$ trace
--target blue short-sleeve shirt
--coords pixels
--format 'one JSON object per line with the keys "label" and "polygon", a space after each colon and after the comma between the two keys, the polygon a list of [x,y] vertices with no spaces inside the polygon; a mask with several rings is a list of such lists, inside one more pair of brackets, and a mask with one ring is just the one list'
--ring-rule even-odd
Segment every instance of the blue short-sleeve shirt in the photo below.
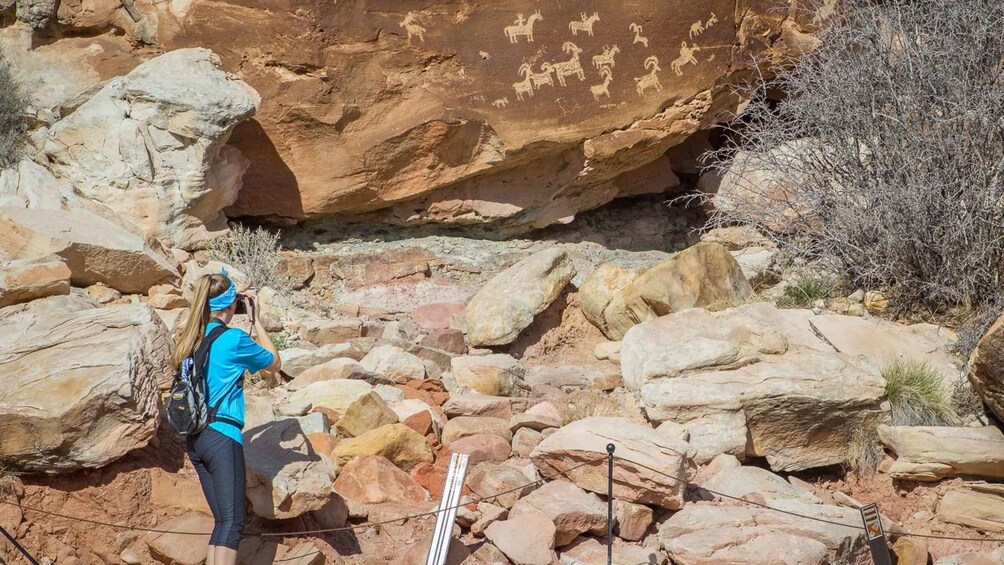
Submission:
{"label": "blue short-sleeve shirt", "polygon": [[[243,381],[245,370],[251,373],[260,371],[273,363],[274,357],[272,353],[252,340],[248,334],[238,328],[230,328],[218,337],[212,346],[207,370],[208,404],[211,408],[225,396],[217,414],[241,422],[243,428],[245,408],[243,386]],[[209,427],[242,444],[241,430],[230,424],[218,421],[210,423]],[[207,324],[206,335],[210,332],[213,326],[221,322],[212,320]]]}

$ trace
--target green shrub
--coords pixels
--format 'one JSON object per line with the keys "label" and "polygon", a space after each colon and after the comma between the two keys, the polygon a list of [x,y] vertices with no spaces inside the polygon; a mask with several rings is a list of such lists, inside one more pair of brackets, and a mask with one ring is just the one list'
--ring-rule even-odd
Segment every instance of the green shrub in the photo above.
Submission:
{"label": "green shrub", "polygon": [[299,337],[296,333],[289,329],[285,329],[274,333],[270,333],[270,336],[274,344],[279,351],[291,348],[295,346],[299,340]]}
{"label": "green shrub", "polygon": [[253,229],[242,226],[236,226],[225,236],[215,240],[210,245],[210,255],[212,259],[231,265],[247,275],[253,289],[260,289],[268,286],[281,293],[289,291],[289,280],[280,273],[282,258],[279,243],[279,234],[270,232],[259,227]]}
{"label": "green shrub", "polygon": [[0,49],[0,169],[8,167],[17,162],[21,155],[27,128],[25,114],[28,104],[27,98],[17,81],[12,68],[5,54]]}
{"label": "green shrub", "polygon": [[886,381],[885,393],[891,406],[892,425],[929,426],[955,424],[958,418],[953,408],[950,394],[945,390],[942,375],[926,362],[906,361],[896,361],[884,367],[881,374]]}
{"label": "green shrub", "polygon": [[812,305],[816,300],[833,298],[837,293],[836,285],[832,280],[816,275],[803,275],[794,279],[785,287],[783,296],[778,301],[778,306],[791,308],[806,307]]}

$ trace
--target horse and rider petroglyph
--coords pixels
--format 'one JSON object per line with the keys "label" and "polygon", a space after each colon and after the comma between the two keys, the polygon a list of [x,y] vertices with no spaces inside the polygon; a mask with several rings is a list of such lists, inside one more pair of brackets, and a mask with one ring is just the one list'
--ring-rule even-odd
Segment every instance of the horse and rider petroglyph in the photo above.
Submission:
{"label": "horse and rider petroglyph", "polygon": [[698,62],[694,54],[699,51],[701,47],[695,46],[688,46],[687,42],[683,41],[681,44],[680,53],[679,57],[672,61],[671,67],[678,76],[683,74],[683,66],[687,64],[692,64],[696,65]]}
{"label": "horse and rider petroglyph", "polygon": [[580,21],[570,21],[569,28],[573,35],[577,35],[577,31],[585,31],[589,36],[593,36],[593,24],[601,19],[596,11],[592,15],[587,17],[586,13],[582,12],[580,16]]}
{"label": "horse and rider petroglyph", "polygon": [[645,68],[649,69],[649,73],[640,77],[635,77],[636,85],[636,90],[640,96],[644,96],[645,90],[652,88],[657,91],[661,91],[663,87],[656,74],[661,70],[657,56],[649,56],[644,63]]}
{"label": "horse and rider petroglyph", "polygon": [[611,47],[606,45],[604,45],[602,54],[593,57],[592,62],[595,68],[599,69],[601,67],[606,66],[615,67],[615,62],[614,58],[616,54],[620,52],[619,47],[615,45]]}
{"label": "horse and rider petroglyph", "polygon": [[642,25],[635,23],[631,23],[628,29],[635,34],[632,44],[638,43],[642,43],[644,47],[648,48],[648,38],[641,35],[643,30]]}
{"label": "horse and rider petroglyph", "polygon": [[517,43],[520,36],[526,37],[528,42],[533,42],[533,30],[534,24],[538,21],[543,20],[539,10],[537,10],[526,19],[522,13],[518,13],[514,24],[504,28],[504,33],[511,43]]}

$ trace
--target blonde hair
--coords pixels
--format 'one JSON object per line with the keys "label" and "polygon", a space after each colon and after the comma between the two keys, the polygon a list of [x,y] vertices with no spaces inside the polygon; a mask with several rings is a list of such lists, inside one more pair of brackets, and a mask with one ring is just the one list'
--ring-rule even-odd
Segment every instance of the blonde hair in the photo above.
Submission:
{"label": "blonde hair", "polygon": [[180,367],[183,360],[194,353],[201,343],[205,334],[205,330],[210,318],[209,300],[222,294],[229,289],[231,282],[229,278],[221,274],[208,274],[200,277],[195,287],[195,292],[185,327],[178,339],[171,360],[172,365],[176,370]]}

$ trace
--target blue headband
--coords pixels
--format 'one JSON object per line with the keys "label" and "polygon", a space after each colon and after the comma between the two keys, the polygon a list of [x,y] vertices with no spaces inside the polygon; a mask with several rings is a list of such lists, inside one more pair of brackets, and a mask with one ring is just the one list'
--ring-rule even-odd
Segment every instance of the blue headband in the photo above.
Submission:
{"label": "blue headband", "polygon": [[[234,282],[230,279],[230,285],[228,289],[219,295],[209,299],[208,304],[210,311],[218,311],[225,310],[231,306],[235,301],[237,296],[237,290]],[[225,268],[221,270],[224,276],[228,276]]]}

